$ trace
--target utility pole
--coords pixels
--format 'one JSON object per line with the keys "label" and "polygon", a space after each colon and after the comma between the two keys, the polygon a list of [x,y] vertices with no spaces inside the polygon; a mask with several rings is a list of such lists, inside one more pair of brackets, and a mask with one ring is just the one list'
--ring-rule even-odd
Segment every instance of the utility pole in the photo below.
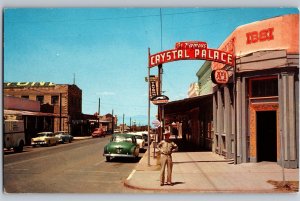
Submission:
{"label": "utility pole", "polygon": [[59,129],[61,132],[62,128],[62,93],[60,93],[59,98],[59,113],[60,111],[59,118]]}
{"label": "utility pole", "polygon": [[130,130],[132,133],[132,131],[131,118],[130,116]]}
{"label": "utility pole", "polygon": [[[162,113],[163,106],[159,105],[158,106],[158,119],[161,123],[161,126],[157,129],[158,131],[158,141],[159,143],[162,139],[162,136],[164,124],[163,121],[164,121],[163,118],[163,111]],[[159,64],[158,67],[158,96],[162,95],[161,94],[162,88],[162,64]]]}
{"label": "utility pole", "polygon": [[[147,76],[148,86],[148,148],[149,146],[148,151],[148,166],[150,166],[150,151],[151,147],[150,144],[151,146],[150,141],[151,141],[150,134],[150,106],[151,108],[150,99],[150,68],[148,65],[148,76],[147,74],[148,78]],[[150,48],[148,48],[148,57],[150,57]],[[155,155],[155,151],[154,149],[154,153]]]}
{"label": "utility pole", "polygon": [[100,101],[101,101],[99,97],[98,111],[98,115],[100,116]]}
{"label": "utility pole", "polygon": [[122,125],[123,129],[123,134],[125,132],[124,127],[125,129],[124,120],[125,114],[123,114],[123,127]]}

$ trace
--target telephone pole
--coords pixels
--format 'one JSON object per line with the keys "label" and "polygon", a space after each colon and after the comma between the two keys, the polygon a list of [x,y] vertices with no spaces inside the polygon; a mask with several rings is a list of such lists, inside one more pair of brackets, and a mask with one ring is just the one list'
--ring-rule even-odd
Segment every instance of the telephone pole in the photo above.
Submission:
{"label": "telephone pole", "polygon": [[99,97],[98,111],[98,115],[100,116],[100,101],[101,101]]}

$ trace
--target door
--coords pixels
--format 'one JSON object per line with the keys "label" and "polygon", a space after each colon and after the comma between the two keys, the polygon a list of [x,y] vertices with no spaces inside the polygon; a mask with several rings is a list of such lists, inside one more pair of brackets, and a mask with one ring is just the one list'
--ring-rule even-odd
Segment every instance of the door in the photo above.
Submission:
{"label": "door", "polygon": [[276,162],[277,160],[277,126],[276,115],[276,111],[259,111],[256,113],[257,121],[256,123],[257,127],[257,160],[258,162],[263,161],[271,161]]}

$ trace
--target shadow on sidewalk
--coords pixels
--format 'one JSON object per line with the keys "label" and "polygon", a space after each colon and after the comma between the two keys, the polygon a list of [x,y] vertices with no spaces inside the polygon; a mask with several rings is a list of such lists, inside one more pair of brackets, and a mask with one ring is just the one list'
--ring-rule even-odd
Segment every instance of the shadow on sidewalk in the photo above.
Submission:
{"label": "shadow on sidewalk", "polygon": [[196,145],[191,142],[187,141],[183,139],[172,139],[170,140],[177,144],[178,148],[178,152],[211,152],[211,150],[206,149],[203,147],[198,146],[200,145]]}

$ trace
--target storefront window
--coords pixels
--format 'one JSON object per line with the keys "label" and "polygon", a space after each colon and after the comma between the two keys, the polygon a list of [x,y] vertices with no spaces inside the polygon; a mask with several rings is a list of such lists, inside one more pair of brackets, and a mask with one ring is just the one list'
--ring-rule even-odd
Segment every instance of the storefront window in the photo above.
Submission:
{"label": "storefront window", "polygon": [[250,96],[253,97],[263,97],[274,96],[278,96],[278,82],[277,78],[267,78],[265,79],[254,79],[250,81],[251,83]]}

